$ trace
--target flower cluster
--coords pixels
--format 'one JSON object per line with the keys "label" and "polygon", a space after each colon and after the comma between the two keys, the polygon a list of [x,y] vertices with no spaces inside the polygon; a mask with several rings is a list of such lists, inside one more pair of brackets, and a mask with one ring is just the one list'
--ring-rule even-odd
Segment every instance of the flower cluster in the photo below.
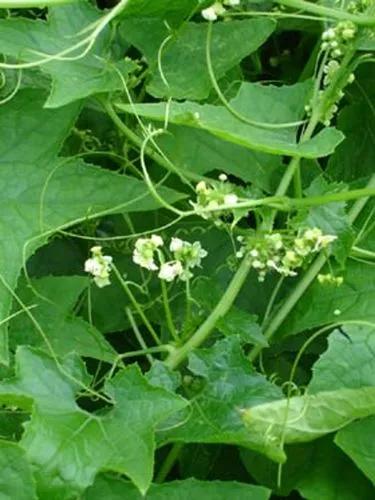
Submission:
{"label": "flower cluster", "polygon": [[[171,260],[165,261],[165,257],[160,248],[164,246],[164,240],[159,236],[153,235],[149,238],[141,238],[136,241],[133,256],[133,261],[140,266],[152,271],[158,271],[158,277],[163,280],[170,282],[177,278],[183,281],[185,281],[192,277],[191,269],[200,266],[202,258],[206,257],[207,253],[201,246],[200,242],[189,243],[178,238],[172,238],[169,247],[172,256]],[[155,262],[155,257],[158,257],[158,263]]]}
{"label": "flower cluster", "polygon": [[344,54],[347,43],[352,40],[355,36],[357,32],[357,28],[355,24],[350,21],[341,21],[335,26],[329,28],[323,32],[322,37],[322,50],[328,51],[330,55],[334,58],[339,58]]}
{"label": "flower cluster", "polygon": [[[353,41],[357,34],[357,28],[355,24],[350,21],[339,21],[336,25],[325,30],[322,35],[322,42],[321,46],[322,50],[326,52],[328,61],[324,64],[323,71],[324,75],[322,83],[323,88],[319,93],[320,100],[323,98],[325,89],[329,87],[336,77],[336,75],[341,68],[341,60],[345,53],[349,44]],[[329,126],[332,119],[338,110],[338,103],[344,95],[342,89],[338,89],[331,97],[326,107],[322,120],[325,125]],[[347,77],[345,85],[353,82],[355,77],[351,72]]]}
{"label": "flower cluster", "polygon": [[94,281],[99,288],[102,288],[110,284],[110,280],[109,280],[112,262],[113,260],[111,256],[103,255],[101,246],[95,246],[91,248],[92,257],[85,261],[84,270],[93,276]]}
{"label": "flower cluster", "polygon": [[293,238],[287,235],[283,237],[280,233],[267,234],[261,237],[253,236],[246,238],[240,236],[236,239],[241,243],[241,247],[236,256],[240,258],[246,257],[250,259],[252,268],[258,272],[258,277],[259,281],[264,281],[265,277],[268,272],[275,271],[284,276],[297,276],[296,269],[302,266],[307,259],[312,255],[325,248],[337,238],[333,235],[324,235],[319,228],[307,229]]}
{"label": "flower cluster", "polygon": [[214,184],[208,184],[203,181],[199,182],[196,187],[196,192],[197,196],[196,203],[191,203],[196,211],[196,213],[205,219],[214,219],[215,223],[219,225],[220,223],[220,217],[227,214],[229,209],[234,209],[238,201],[238,196],[233,191],[233,187],[228,183],[226,174],[222,173],[219,177],[220,183]]}
{"label": "flower cluster", "polygon": [[319,283],[325,285],[330,285],[337,286],[337,287],[343,284],[343,280],[344,281],[342,276],[335,276],[331,273],[326,273],[328,274],[318,274],[317,278]]}
{"label": "flower cluster", "polygon": [[240,0],[224,0],[222,1],[216,1],[209,7],[201,11],[201,14],[204,19],[208,21],[216,21],[219,16],[223,15],[226,11],[225,6],[231,7],[240,5]]}

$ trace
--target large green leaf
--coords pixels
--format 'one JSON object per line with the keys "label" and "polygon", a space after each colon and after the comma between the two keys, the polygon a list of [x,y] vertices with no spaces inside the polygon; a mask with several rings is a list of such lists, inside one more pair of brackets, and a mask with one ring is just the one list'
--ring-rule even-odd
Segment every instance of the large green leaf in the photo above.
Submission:
{"label": "large green leaf", "polygon": [[130,0],[126,7],[122,13],[123,17],[161,17],[159,18],[175,21],[182,21],[184,17],[194,12],[199,4],[202,3],[202,0],[158,0],[156,3],[155,0]]}
{"label": "large green leaf", "polygon": [[276,183],[282,168],[281,161],[277,156],[251,150],[223,140],[203,130],[181,126],[169,125],[168,134],[161,135],[158,140],[158,144],[168,157],[176,166],[184,170],[201,174],[216,170],[234,175],[244,181],[253,183],[257,187],[270,193]]}
{"label": "large green leaf", "polygon": [[244,426],[241,417],[241,409],[247,406],[260,404],[280,398],[281,392],[279,388],[268,381],[261,375],[255,372],[244,355],[240,346],[239,337],[233,336],[217,342],[212,348],[197,350],[190,356],[189,369],[194,376],[188,383],[186,390],[191,397],[191,406],[179,419],[179,425],[171,425],[171,429],[163,433],[162,441],[171,441],[236,444],[247,447],[258,449],[258,443],[252,440]]}
{"label": "large green leaf", "polygon": [[373,483],[375,484],[375,442],[374,438],[375,434],[375,417],[369,417],[353,423],[338,432],[335,439],[336,444],[344,451]]}
{"label": "large green leaf", "polygon": [[[223,106],[217,106],[210,104],[201,105],[193,102],[179,103],[173,102],[167,107],[165,103],[131,105],[118,103],[118,108],[130,113],[136,112],[140,115],[156,121],[164,121],[167,113],[169,122],[206,130],[224,140],[252,149],[274,154],[297,155],[309,158],[313,158],[325,156],[333,152],[335,148],[343,139],[342,133],[332,128],[326,128],[308,141],[298,144],[296,138],[296,127],[277,128],[265,128],[248,124],[240,120]],[[311,91],[311,82],[307,81],[290,86],[277,87],[272,85],[255,84],[246,82],[242,84],[236,97],[230,101],[231,106],[244,117],[253,121],[278,125],[293,122],[300,119],[304,113],[304,105],[308,102]]]}
{"label": "large green leaf", "polygon": [[[75,352],[82,356],[91,357],[109,362],[113,362],[118,355],[97,329],[82,319],[73,315],[72,310],[80,295],[88,287],[88,280],[84,277],[73,276],[71,277],[47,277],[31,281],[32,289],[27,282],[19,286],[17,292],[26,306],[35,306],[34,317],[43,331],[56,355],[63,356],[71,352]],[[10,328],[10,345],[14,348],[18,345],[28,345],[45,347],[45,341],[40,335],[35,326],[26,315],[20,315],[12,321]]]}
{"label": "large green leaf", "polygon": [[[43,110],[44,94],[37,91],[22,91],[12,101],[0,109],[0,132],[5,138],[10,130],[10,142],[3,142],[0,146],[0,178],[1,196],[0,228],[2,236],[0,243],[0,273],[3,283],[0,289],[0,321],[8,315],[11,302],[11,297],[6,287],[14,288],[21,268],[28,256],[45,242],[48,234],[52,234],[55,229],[85,220],[89,216],[106,211],[113,212],[139,211],[155,209],[158,205],[150,195],[144,183],[131,177],[122,176],[94,166],[85,164],[82,160],[56,157],[61,145],[77,115],[77,106],[73,105],[57,110]],[[0,362],[7,362],[7,344],[6,331],[2,325],[0,347]],[[172,191],[161,189],[160,193],[172,202],[181,196]]]}
{"label": "large green leaf", "polygon": [[[82,40],[88,33],[79,34],[86,28],[100,18],[102,14],[85,0],[71,5],[61,6],[49,9],[48,22],[39,19],[34,20],[18,17],[0,20],[0,52],[23,62],[32,62],[40,60],[49,55],[57,54]],[[75,100],[84,98],[93,94],[121,89],[123,85],[119,76],[114,69],[114,65],[125,76],[137,66],[128,59],[120,63],[111,62],[107,57],[109,48],[110,38],[110,30],[106,30],[97,39],[93,48],[85,57],[71,60],[57,60],[42,64],[40,68],[52,77],[52,89],[45,106],[53,108],[62,106]],[[83,52],[84,47],[73,51],[73,57]]]}
{"label": "large green leaf", "polygon": [[278,465],[266,458],[250,450],[241,449],[241,457],[248,472],[261,484],[273,490],[275,494],[285,497],[292,496],[292,490],[298,490],[304,498],[311,500],[356,500],[360,498],[371,498],[373,489],[371,485],[351,461],[333,444],[331,435],[313,442],[287,446],[285,450],[288,458],[282,468],[281,483],[278,487]]}
{"label": "large green leaf", "polygon": [[291,335],[296,334],[304,330],[339,321],[356,320],[375,321],[375,310],[373,306],[375,299],[375,285],[372,266],[362,262],[357,262],[349,259],[346,264],[346,269],[340,273],[344,279],[344,283],[338,287],[326,285],[321,285],[316,280],[300,299],[280,330],[280,335]]}
{"label": "large green leaf", "polygon": [[312,500],[355,500],[368,498],[372,498],[374,491],[372,486],[348,458],[335,447],[330,438],[325,438],[317,442],[314,447],[313,452],[304,475],[297,484],[297,488],[303,497]]}
{"label": "large green leaf", "polygon": [[[145,55],[152,73],[152,78],[147,87],[148,92],[155,97],[172,97],[178,99],[202,100],[208,97],[212,86],[207,68],[205,43],[207,35],[207,25],[203,23],[187,23],[174,33],[169,31],[163,21],[140,18],[125,22],[123,28],[124,37]],[[268,19],[257,18],[246,20],[216,23],[214,27],[212,37],[212,59],[215,76],[219,78],[236,65],[245,57],[254,51],[265,41],[275,28],[275,21]],[[159,62],[165,81],[161,76],[158,66],[159,47],[170,34],[171,38],[162,51]]]}
{"label": "large green leaf", "polygon": [[315,364],[313,368],[313,376],[309,384],[309,393],[316,393],[320,391],[338,389],[343,387],[348,388],[355,389],[363,387],[375,387],[375,323],[374,326],[354,325],[346,325],[345,330],[346,336],[337,330],[330,335],[328,348],[318,361]]}
{"label": "large green leaf", "polygon": [[372,368],[374,364],[373,327],[350,326],[346,328],[346,333],[352,341],[339,331],[333,332],[329,338],[329,347],[314,366],[313,371],[313,376],[304,396],[297,396],[253,407],[244,412],[244,420],[252,437],[258,436],[263,443],[266,454],[271,458],[275,459],[282,458],[279,454],[284,443],[306,442],[340,429],[349,424],[355,419],[362,418],[375,414],[375,393],[374,372]]}
{"label": "large green leaf", "polygon": [[176,500],[190,500],[194,499],[199,500],[204,498],[206,500],[226,500],[230,499],[241,500],[267,500],[270,496],[270,491],[264,487],[228,481],[199,481],[195,479],[188,479],[184,481],[176,481],[159,485],[152,485],[148,493],[143,497],[130,483],[117,478],[101,475],[96,480],[93,486],[88,489],[84,496],[84,500],[125,500],[163,500],[167,499]]}
{"label": "large green leaf", "polygon": [[0,441],[0,497],[5,500],[9,499],[26,500],[36,500],[35,482],[32,473],[32,468],[26,457],[24,450],[15,443],[4,441]]}
{"label": "large green leaf", "polygon": [[77,357],[69,356],[60,364],[45,354],[26,348],[19,348],[16,355],[16,378],[0,383],[0,401],[29,409],[32,403],[32,417],[19,444],[25,449],[28,458],[33,464],[38,485],[38,493],[43,498],[62,499],[77,495],[92,483],[97,472],[104,469],[126,474],[143,493],[148,489],[152,478],[154,447],[154,427],[170,414],[179,410],[186,405],[183,399],[163,389],[151,386],[142,375],[139,369],[134,365],[122,371],[105,384],[105,392],[113,401],[113,409],[107,409],[100,417],[80,409],[75,400],[75,393],[89,382]]}
{"label": "large green leaf", "polygon": [[338,126],[344,133],[346,138],[329,160],[327,172],[332,178],[342,181],[352,182],[358,179],[372,174],[374,170],[375,155],[374,152],[375,139],[374,135],[375,123],[375,114],[367,102],[360,102],[348,106],[340,113],[338,121]]}

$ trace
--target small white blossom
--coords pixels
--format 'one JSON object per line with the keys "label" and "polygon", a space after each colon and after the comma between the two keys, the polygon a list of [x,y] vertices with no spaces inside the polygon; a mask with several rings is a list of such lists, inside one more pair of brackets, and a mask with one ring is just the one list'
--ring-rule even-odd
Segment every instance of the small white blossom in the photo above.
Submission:
{"label": "small white blossom", "polygon": [[181,250],[183,247],[184,243],[182,239],[172,237],[169,249],[171,250],[169,251],[175,252]]}
{"label": "small white blossom", "polygon": [[224,0],[224,5],[232,7],[240,5],[240,0]]}
{"label": "small white blossom", "polygon": [[333,313],[335,316],[338,316],[342,314],[342,311],[339,309],[335,309]]}
{"label": "small white blossom", "polygon": [[177,261],[173,262],[167,262],[162,264],[158,275],[159,278],[164,280],[168,282],[172,282],[176,277],[180,276],[183,272],[183,268],[181,262]]}
{"label": "small white blossom", "polygon": [[164,243],[162,238],[160,236],[156,235],[152,235],[150,239],[151,239],[151,241],[156,247],[160,247],[163,246]]}
{"label": "small white blossom", "polygon": [[238,199],[237,195],[233,194],[228,194],[224,196],[224,204],[229,205],[234,205],[237,203]]}
{"label": "small white blossom", "polygon": [[326,41],[328,40],[332,40],[336,37],[336,33],[334,29],[332,28],[328,28],[330,29],[325,30],[322,35],[322,40]]}
{"label": "small white blossom", "polygon": [[250,256],[254,257],[255,258],[259,256],[259,251],[256,249],[252,249],[250,252]]}
{"label": "small white blossom", "polygon": [[225,173],[221,173],[219,176],[219,180],[223,182],[227,181],[228,179],[228,177]]}
{"label": "small white blossom", "polygon": [[95,246],[91,248],[92,257],[85,261],[84,270],[93,276],[94,281],[99,288],[102,288],[110,284],[110,275],[111,267],[113,260],[111,256],[103,255],[102,252],[102,248],[99,246]]}
{"label": "small white blossom", "polygon": [[155,262],[154,259],[155,252],[157,248],[163,245],[163,241],[161,237],[157,235],[153,235],[149,238],[140,238],[136,241],[132,259],[134,263],[135,263],[151,271],[156,271],[158,267]]}
{"label": "small white blossom", "polygon": [[204,181],[200,181],[196,186],[196,192],[199,193],[206,193],[208,190],[206,183]]}
{"label": "small white blossom", "polygon": [[201,14],[204,19],[208,21],[216,21],[218,17],[218,16],[222,15],[225,11],[225,9],[221,3],[220,2],[216,2],[207,8],[202,10]]}

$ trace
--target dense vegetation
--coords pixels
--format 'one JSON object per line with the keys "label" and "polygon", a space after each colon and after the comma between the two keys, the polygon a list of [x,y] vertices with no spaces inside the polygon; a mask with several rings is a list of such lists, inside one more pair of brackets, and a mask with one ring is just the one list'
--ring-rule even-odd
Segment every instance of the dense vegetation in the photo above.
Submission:
{"label": "dense vegetation", "polygon": [[0,0],[0,152],[1,203],[0,222],[0,429],[1,497],[17,500],[132,499],[262,500],[283,497],[317,500],[366,500],[374,497],[375,471],[375,192],[375,5],[373,0],[324,0],[314,3],[301,0],[121,0],[116,2],[81,0]]}

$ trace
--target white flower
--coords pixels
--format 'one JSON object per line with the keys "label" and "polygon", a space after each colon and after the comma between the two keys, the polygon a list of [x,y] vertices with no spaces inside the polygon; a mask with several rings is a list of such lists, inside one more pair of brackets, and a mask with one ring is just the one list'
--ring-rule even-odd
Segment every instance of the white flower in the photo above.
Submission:
{"label": "white flower", "polygon": [[175,252],[180,250],[183,248],[184,244],[183,240],[180,240],[182,239],[172,237],[169,249],[170,249],[171,252]]}
{"label": "white flower", "polygon": [[253,249],[250,251],[250,255],[255,258],[259,256],[259,253],[257,249]]}
{"label": "white flower", "polygon": [[200,181],[196,186],[196,192],[199,193],[207,193],[208,190],[207,187],[206,183],[204,181]]}
{"label": "white flower", "polygon": [[220,2],[216,2],[207,8],[202,10],[201,14],[204,19],[208,21],[216,21],[218,17],[219,16],[225,13],[225,9],[221,3]]}
{"label": "white flower", "polygon": [[153,235],[149,238],[140,238],[136,241],[132,259],[134,263],[135,263],[149,270],[154,271],[158,269],[158,267],[154,261],[154,256],[156,249],[164,244],[164,243],[161,237],[157,235]]}
{"label": "white flower", "polygon": [[264,238],[272,244],[275,250],[280,250],[283,246],[284,245],[283,242],[282,237],[280,233],[275,233],[267,235]]}
{"label": "white flower", "polygon": [[206,20],[209,21],[216,21],[217,19],[217,15],[214,7],[212,5],[211,7],[204,9],[201,12],[202,17]]}
{"label": "white flower", "polygon": [[240,0],[224,0],[224,5],[231,6],[231,7],[240,5]]}
{"label": "white flower", "polygon": [[167,262],[162,264],[158,275],[159,278],[169,282],[173,281],[174,279],[182,274],[183,270],[182,264],[178,261],[173,261],[175,262]]}
{"label": "white flower", "polygon": [[238,199],[237,195],[233,194],[228,194],[224,196],[224,204],[229,205],[234,205],[237,203]]}
{"label": "white flower", "polygon": [[318,240],[319,245],[320,243],[321,248],[325,248],[331,243],[337,239],[337,236],[335,235],[322,235]]}
{"label": "white flower", "polygon": [[158,269],[158,268],[153,259],[153,256],[149,257],[142,255],[143,254],[136,249],[135,249],[133,253],[133,257],[132,258],[133,262],[149,270],[154,271]]}
{"label": "white flower", "polygon": [[85,261],[84,270],[88,273],[92,275],[97,286],[101,288],[110,284],[109,275],[110,277],[111,265],[113,261],[112,256],[102,255],[102,248],[99,246],[91,247],[92,257]]}
{"label": "white flower", "polygon": [[223,182],[227,181],[228,177],[225,173],[221,173],[219,176],[219,180]]}
{"label": "white flower", "polygon": [[322,40],[326,41],[328,40],[332,40],[336,37],[336,33],[334,29],[332,28],[328,28],[330,29],[325,30],[322,35]]}
{"label": "white flower", "polygon": [[162,238],[160,236],[156,235],[152,235],[150,239],[151,239],[151,241],[156,247],[160,247],[163,246],[164,243]]}

